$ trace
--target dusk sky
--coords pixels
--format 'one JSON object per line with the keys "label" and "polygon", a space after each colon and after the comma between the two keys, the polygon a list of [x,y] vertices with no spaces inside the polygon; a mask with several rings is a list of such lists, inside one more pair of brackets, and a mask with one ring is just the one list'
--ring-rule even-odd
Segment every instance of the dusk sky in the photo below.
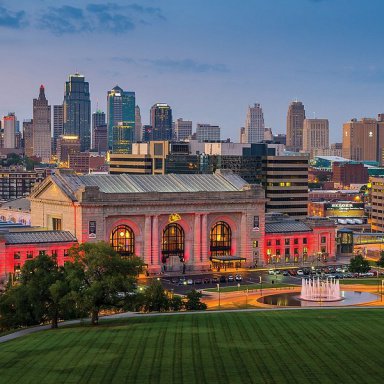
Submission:
{"label": "dusk sky", "polygon": [[303,101],[308,117],[329,118],[332,142],[340,141],[342,124],[351,118],[376,117],[377,113],[384,112],[384,58],[383,27],[384,1],[380,0],[210,0],[116,1],[108,2],[96,1],[0,0],[1,83],[0,114],[15,111],[19,121],[32,117],[32,99],[38,96],[40,83],[45,85],[47,97],[51,105],[63,103],[64,83],[70,73],[81,72],[90,84],[92,111],[96,110],[96,104],[106,112],[106,92],[117,84],[125,90],[135,91],[144,124],[149,123],[149,108],[156,102],[168,103],[172,107],[174,120],[180,117],[196,122],[216,124],[222,126],[222,139],[229,137],[238,143],[240,126],[244,126],[247,106],[260,101],[264,111],[265,124],[276,133],[285,133],[287,108],[292,99]]}

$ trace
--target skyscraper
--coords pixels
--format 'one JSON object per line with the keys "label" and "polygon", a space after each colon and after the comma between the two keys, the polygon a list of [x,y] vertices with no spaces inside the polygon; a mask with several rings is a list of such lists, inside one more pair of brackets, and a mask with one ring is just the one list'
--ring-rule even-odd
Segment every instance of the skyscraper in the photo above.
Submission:
{"label": "skyscraper", "polygon": [[25,120],[23,123],[23,134],[24,148],[24,152],[25,156],[29,157],[33,156],[33,120]]}
{"label": "skyscraper", "polygon": [[181,141],[185,140],[186,139],[192,135],[192,121],[184,120],[180,117],[175,123],[175,130],[176,140]]}
{"label": "skyscraper", "polygon": [[15,113],[8,113],[8,115],[3,117],[2,126],[4,134],[3,145],[4,148],[9,148],[13,149],[17,146],[15,146],[16,123],[16,118]]}
{"label": "skyscraper", "polygon": [[303,127],[305,116],[305,112],[304,105],[299,101],[293,101],[289,106],[287,116],[287,137],[286,141],[287,149],[297,152],[303,149]]}
{"label": "skyscraper", "polygon": [[126,153],[131,153],[131,145],[134,140],[135,124],[135,92],[122,91],[124,90],[117,85],[110,91],[108,91],[107,100],[108,137],[109,147],[113,152]]}
{"label": "skyscraper", "polygon": [[327,119],[305,119],[303,126],[303,151],[311,153],[311,158],[315,149],[322,149],[329,148],[329,123]]}
{"label": "skyscraper", "polygon": [[87,150],[90,148],[91,122],[91,106],[89,88],[89,83],[85,81],[84,76],[77,73],[74,75],[70,75],[65,87],[65,93],[63,105],[64,111],[64,135],[76,135],[80,137],[81,151]]}
{"label": "skyscraper", "polygon": [[53,151],[56,155],[57,144],[57,140],[59,136],[63,135],[63,117],[64,119],[63,112],[63,106],[62,104],[60,105],[54,105],[53,108]]}
{"label": "skyscraper", "polygon": [[46,99],[44,86],[41,84],[38,98],[33,100],[33,155],[41,159],[42,162],[49,162],[51,158],[51,106],[48,105],[48,100]]}
{"label": "skyscraper", "polygon": [[245,139],[247,143],[258,143],[264,140],[264,120],[262,108],[259,103],[255,103],[253,107],[249,106],[247,112],[245,127]]}
{"label": "skyscraper", "polygon": [[153,140],[167,140],[172,141],[173,137],[172,126],[172,111],[171,107],[167,104],[163,103],[157,103],[152,106],[150,112],[150,118],[152,129]]}
{"label": "skyscraper", "polygon": [[141,142],[142,140],[142,125],[140,107],[137,105],[136,104],[135,111],[135,142]]}
{"label": "skyscraper", "polygon": [[106,132],[106,117],[104,112],[98,109],[92,115],[92,144],[90,148],[95,149],[99,152],[104,152],[108,149],[105,146],[104,137],[103,139],[104,129]]}

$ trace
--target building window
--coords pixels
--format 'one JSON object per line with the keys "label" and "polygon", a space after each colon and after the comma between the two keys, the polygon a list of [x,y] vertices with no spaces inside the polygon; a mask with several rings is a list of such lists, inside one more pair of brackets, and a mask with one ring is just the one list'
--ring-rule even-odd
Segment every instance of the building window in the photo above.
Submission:
{"label": "building window", "polygon": [[229,225],[225,222],[219,220],[212,228],[210,234],[210,246],[211,256],[225,256],[231,254],[231,229]]}
{"label": "building window", "polygon": [[299,243],[299,242],[298,238],[294,238],[294,243],[295,245]]}
{"label": "building window", "polygon": [[39,256],[43,256],[46,255],[46,251],[44,250],[40,250],[39,252]]}
{"label": "building window", "polygon": [[326,243],[326,237],[324,236],[321,237],[321,242],[322,244]]}
{"label": "building window", "polygon": [[33,257],[33,251],[27,251],[26,254],[26,258],[28,259],[32,259]]}
{"label": "building window", "polygon": [[285,245],[290,245],[290,240],[291,239],[287,238],[285,240]]}
{"label": "building window", "polygon": [[125,225],[120,225],[115,227],[112,232],[110,236],[110,244],[114,250],[122,256],[130,256],[134,255],[135,247],[135,238],[133,230],[129,226]]}
{"label": "building window", "polygon": [[67,249],[65,250],[64,251],[64,257],[68,257],[69,255],[69,250]]}
{"label": "building window", "polygon": [[254,216],[253,224],[253,228],[255,229],[259,229],[259,216]]}
{"label": "building window", "polygon": [[307,238],[303,238],[303,244],[307,244]]}
{"label": "building window", "polygon": [[276,246],[280,246],[280,242],[281,244],[280,239],[279,239],[277,240],[276,241]]}
{"label": "building window", "polygon": [[61,218],[52,218],[52,229],[55,230],[62,230],[62,222]]}
{"label": "building window", "polygon": [[253,242],[253,248],[258,248],[259,244],[258,246],[258,242],[259,241],[255,240]]}
{"label": "building window", "polygon": [[272,245],[272,241],[271,240],[267,240],[267,246],[271,246]]}
{"label": "building window", "polygon": [[51,256],[54,257],[56,257],[57,259],[58,251],[56,250],[52,250],[51,252]]}
{"label": "building window", "polygon": [[20,253],[21,252],[15,252],[14,254],[14,258],[15,260],[19,260],[21,258]]}
{"label": "building window", "polygon": [[162,243],[162,262],[165,263],[167,259],[171,256],[178,256],[181,262],[184,262],[184,230],[179,224],[175,223],[171,223],[166,226],[163,232]]}

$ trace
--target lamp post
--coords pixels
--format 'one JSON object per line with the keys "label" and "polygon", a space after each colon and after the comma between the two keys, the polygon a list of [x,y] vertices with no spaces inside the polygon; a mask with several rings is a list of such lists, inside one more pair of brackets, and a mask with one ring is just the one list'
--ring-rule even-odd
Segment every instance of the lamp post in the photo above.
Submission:
{"label": "lamp post", "polygon": [[262,275],[259,276],[259,281],[261,288],[261,297],[263,295],[262,288]]}
{"label": "lamp post", "polygon": [[220,285],[218,282],[217,286],[218,292],[218,305],[220,311],[220,303],[221,305],[220,300]]}
{"label": "lamp post", "polygon": [[248,302],[248,291],[249,291],[247,287],[246,292],[246,306],[245,306],[247,310]]}

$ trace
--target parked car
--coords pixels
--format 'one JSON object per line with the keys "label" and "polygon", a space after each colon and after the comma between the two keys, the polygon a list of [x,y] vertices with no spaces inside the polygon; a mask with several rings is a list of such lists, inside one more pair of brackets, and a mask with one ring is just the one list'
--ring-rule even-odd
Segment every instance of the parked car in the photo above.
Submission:
{"label": "parked car", "polygon": [[177,284],[179,281],[179,279],[177,278],[172,278],[171,281],[172,284]]}
{"label": "parked car", "polygon": [[[205,284],[209,284],[210,283],[210,279],[208,278],[204,278],[203,283]],[[213,283],[213,278],[212,281]]]}
{"label": "parked car", "polygon": [[286,270],[284,270],[282,274],[284,276],[289,276],[290,275],[288,271]]}
{"label": "parked car", "polygon": [[273,269],[269,269],[268,274],[270,275],[274,275],[275,274]]}
{"label": "parked car", "polygon": [[228,282],[234,282],[234,276],[233,275],[229,275],[228,278]]}
{"label": "parked car", "polygon": [[198,278],[199,279],[195,279],[194,283],[195,285],[198,284],[202,284],[202,279]]}
{"label": "parked car", "polygon": [[222,275],[221,277],[220,275],[220,283],[226,283],[227,281],[226,276]]}
{"label": "parked car", "polygon": [[238,282],[242,281],[242,276],[238,274],[235,276],[235,280]]}
{"label": "parked car", "polygon": [[219,281],[220,281],[218,277],[213,277],[211,280],[212,283],[219,283]]}
{"label": "parked car", "polygon": [[193,285],[193,280],[192,279],[188,279],[187,281],[187,285]]}
{"label": "parked car", "polygon": [[299,276],[303,276],[304,275],[304,271],[300,269],[298,270],[297,271],[297,275]]}
{"label": "parked car", "polygon": [[178,285],[185,285],[186,283],[186,279],[184,278],[180,278],[178,282]]}

